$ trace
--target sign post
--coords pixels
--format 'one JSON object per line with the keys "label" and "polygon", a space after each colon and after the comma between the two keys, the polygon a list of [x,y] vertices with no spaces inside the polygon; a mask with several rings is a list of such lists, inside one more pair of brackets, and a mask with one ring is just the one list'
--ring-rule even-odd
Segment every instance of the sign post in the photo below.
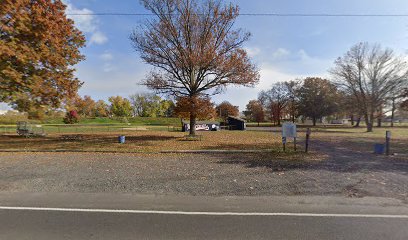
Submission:
{"label": "sign post", "polygon": [[282,137],[283,149],[284,153],[286,150],[286,137]]}
{"label": "sign post", "polygon": [[309,128],[307,128],[306,135],[305,150],[306,154],[308,151],[309,146],[309,142],[311,131],[311,129]]}
{"label": "sign post", "polygon": [[390,131],[386,131],[386,155],[389,156],[390,154],[390,145],[391,133]]}
{"label": "sign post", "polygon": [[294,151],[297,151],[297,149],[296,136],[294,139]]}
{"label": "sign post", "polygon": [[282,137],[283,149],[285,152],[286,148],[286,144],[287,138],[293,138],[294,140],[294,149],[296,152],[296,139],[297,135],[296,126],[294,123],[288,122],[287,123],[283,123],[282,128]]}

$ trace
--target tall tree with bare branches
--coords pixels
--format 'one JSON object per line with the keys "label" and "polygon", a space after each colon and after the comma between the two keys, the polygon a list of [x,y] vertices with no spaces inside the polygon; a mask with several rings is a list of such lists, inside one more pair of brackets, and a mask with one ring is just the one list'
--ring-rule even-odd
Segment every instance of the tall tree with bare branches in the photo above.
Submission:
{"label": "tall tree with bare branches", "polygon": [[[194,99],[207,95],[220,93],[229,85],[237,85],[252,86],[259,81],[259,72],[254,64],[250,60],[246,52],[243,48],[243,43],[249,39],[250,34],[240,29],[234,29],[234,23],[239,14],[239,6],[229,5],[224,5],[221,0],[207,0],[203,1],[193,0],[140,0],[146,9],[154,14],[155,18],[147,20],[132,33],[130,38],[136,51],[140,53],[142,60],[155,67],[143,82],[146,86],[159,92],[172,94],[178,97],[184,96],[192,99],[191,103],[195,103]],[[195,135],[195,125],[197,113],[194,106],[191,106],[190,119],[190,134]]]}
{"label": "tall tree with bare branches", "polygon": [[272,85],[271,89],[265,91],[261,91],[258,96],[258,100],[262,103],[266,110],[269,112],[271,120],[279,126],[284,115],[284,110],[287,106],[289,102],[289,90],[285,82],[279,82]]}
{"label": "tall tree with bare branches", "polygon": [[294,123],[295,123],[295,118],[299,117],[298,116],[298,107],[297,109],[298,101],[298,97],[297,92],[301,85],[301,80],[291,80],[289,81],[285,81],[284,84],[285,84],[288,91],[288,100],[287,109],[290,116],[291,121]]}
{"label": "tall tree with bare branches", "polygon": [[377,45],[370,45],[367,43],[359,43],[351,48],[344,56],[338,58],[335,62],[335,67],[330,71],[335,78],[337,85],[354,97],[355,104],[363,111],[368,133],[373,130],[373,124],[379,109],[383,108],[387,100],[390,99],[392,94],[403,89],[408,83],[408,65],[403,58],[398,56],[390,49],[384,49]]}

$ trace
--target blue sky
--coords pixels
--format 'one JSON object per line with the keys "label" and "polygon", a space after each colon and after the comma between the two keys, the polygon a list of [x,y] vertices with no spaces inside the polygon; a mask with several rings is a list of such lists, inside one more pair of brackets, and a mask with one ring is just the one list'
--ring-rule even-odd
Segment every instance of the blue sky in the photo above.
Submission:
{"label": "blue sky", "polygon": [[[408,17],[282,17],[260,16],[240,16],[235,25],[252,33],[252,38],[244,45],[261,71],[261,80],[256,88],[229,87],[226,92],[213,98],[216,103],[226,100],[240,107],[241,112],[249,100],[256,98],[258,92],[271,86],[274,82],[288,80],[308,76],[318,76],[329,77],[327,70],[331,68],[335,59],[343,54],[353,45],[362,41],[373,43],[379,43],[383,46],[393,48],[398,54],[406,54],[408,47]],[[86,60],[77,65],[77,75],[84,84],[80,91],[80,95],[89,95],[93,98],[107,100],[108,96],[117,95],[127,96],[131,94],[149,91],[137,84],[144,78],[150,67],[142,62],[138,55],[132,48],[128,37],[132,30],[145,17],[139,16],[73,16],[79,29],[83,31],[87,38],[87,46],[81,51],[86,56]],[[408,14],[408,1],[404,0],[280,0],[267,1],[263,0],[231,0],[230,2],[240,5],[241,13],[290,13],[365,14]],[[76,13],[96,13],[107,12],[130,13],[146,13],[138,0],[63,0],[68,6],[67,12]]]}

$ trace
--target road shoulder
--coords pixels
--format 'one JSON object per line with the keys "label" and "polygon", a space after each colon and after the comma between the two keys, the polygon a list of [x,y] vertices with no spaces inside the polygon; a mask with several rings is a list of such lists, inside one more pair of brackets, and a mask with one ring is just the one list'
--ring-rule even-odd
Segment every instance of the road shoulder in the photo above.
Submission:
{"label": "road shoulder", "polygon": [[257,197],[229,196],[222,197],[200,196],[162,195],[96,193],[45,193],[13,192],[0,192],[0,206],[6,207],[61,208],[100,209],[138,210],[167,211],[202,212],[229,212],[252,213],[306,213],[329,214],[376,214],[399,215],[408,215],[408,205],[397,199],[373,197],[355,198],[348,198],[337,196],[255,196]]}

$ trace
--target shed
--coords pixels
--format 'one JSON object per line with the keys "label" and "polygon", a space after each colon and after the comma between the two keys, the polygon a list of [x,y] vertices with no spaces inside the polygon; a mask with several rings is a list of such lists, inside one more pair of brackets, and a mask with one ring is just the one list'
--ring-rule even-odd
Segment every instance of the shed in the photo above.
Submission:
{"label": "shed", "polygon": [[[195,127],[197,132],[198,131],[218,131],[220,128],[220,124],[219,122],[211,121],[197,121]],[[189,131],[190,129],[190,122],[188,121],[182,121],[182,131],[185,132]]]}
{"label": "shed", "polygon": [[227,120],[228,124],[230,128],[230,130],[246,130],[246,121],[240,118],[232,116],[229,116]]}

